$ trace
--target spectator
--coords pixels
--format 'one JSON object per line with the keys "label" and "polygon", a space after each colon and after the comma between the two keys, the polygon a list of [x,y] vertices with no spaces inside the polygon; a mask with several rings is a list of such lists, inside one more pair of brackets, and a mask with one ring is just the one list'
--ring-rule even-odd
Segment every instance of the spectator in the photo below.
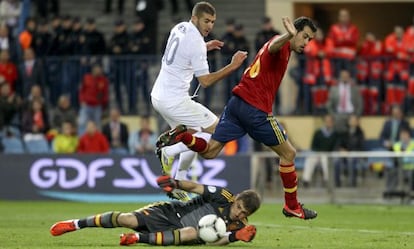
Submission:
{"label": "spectator", "polygon": [[10,55],[10,60],[16,64],[17,64],[20,58],[18,58],[18,52],[19,52],[17,48],[18,44],[16,41],[15,37],[9,35],[9,30],[5,24],[0,24],[0,50],[8,50]]}
{"label": "spectator", "polygon": [[57,107],[52,110],[51,117],[51,128],[56,130],[60,132],[62,132],[60,129],[62,128],[63,123],[67,122],[71,123],[73,129],[75,129],[77,120],[77,114],[74,108],[71,107],[71,104],[69,96],[65,95],[61,95],[59,98]]}
{"label": "spectator", "polygon": [[56,153],[76,153],[79,141],[79,139],[74,128],[72,123],[71,122],[63,121],[60,128],[58,129],[62,131],[57,135],[56,136],[53,141],[53,151]]}
{"label": "spectator", "polygon": [[53,38],[52,34],[49,31],[49,23],[45,20],[41,20],[38,24],[36,33],[34,35],[34,42],[33,47],[35,52],[38,57],[42,58],[45,56],[49,55],[52,44]]}
{"label": "spectator", "polygon": [[83,34],[84,35],[80,37],[80,43],[82,44],[83,50],[82,48],[83,54],[90,55],[101,55],[106,53],[106,44],[103,33],[97,30],[95,20],[92,18],[87,18],[85,26],[85,30]]}
{"label": "spectator", "polygon": [[[238,24],[234,26],[234,31],[232,36],[228,36],[232,39],[232,44],[229,45],[228,49],[229,50],[225,52],[233,52],[230,56],[230,58],[226,58],[231,60],[231,58],[232,54],[240,50],[240,51],[244,51],[248,52],[249,50],[249,44],[245,36],[244,31],[244,27],[242,24]],[[240,78],[243,72],[247,66],[248,61],[246,60],[245,60],[242,65],[241,67],[240,67],[228,76],[226,78],[226,100],[230,99],[232,95],[232,90],[236,84],[240,81]],[[223,40],[224,44],[223,48],[225,45],[226,47],[226,41]],[[230,61],[228,60],[228,64]]]}
{"label": "spectator", "polygon": [[51,29],[51,37],[50,42],[49,53],[47,54],[54,56],[58,54],[58,49],[57,45],[59,45],[54,42],[57,41],[62,34],[63,33],[62,22],[62,17],[58,16],[55,16],[50,20],[49,25]]}
{"label": "spectator", "polygon": [[10,49],[12,44],[13,44],[13,40],[12,42],[10,35],[9,37],[9,31],[8,27],[4,24],[1,24],[0,22],[0,50],[8,50]]}
{"label": "spectator", "polygon": [[7,50],[1,50],[0,53],[0,84],[5,83],[5,84],[9,84],[11,91],[14,92],[15,90],[18,74],[16,65],[10,60],[10,57],[9,50],[5,49]]}
{"label": "spectator", "polygon": [[350,72],[353,78],[355,76],[354,59],[357,53],[357,46],[359,39],[359,29],[355,25],[351,23],[351,19],[349,11],[346,9],[340,9],[338,15],[338,23],[331,25],[328,35],[329,38],[332,39],[334,47],[333,55],[334,71],[337,77],[338,77],[341,70],[346,70]]}
{"label": "spectator", "polygon": [[412,24],[406,28],[404,35],[404,44],[406,44],[407,51],[409,55],[410,61],[410,76],[413,77],[414,77],[414,15],[412,18]]}
{"label": "spectator", "polygon": [[[234,36],[236,21],[232,18],[230,18],[226,20],[226,30],[224,34],[221,38],[221,40],[224,43],[222,48],[221,49],[222,56],[221,57],[222,61],[222,65],[226,65],[230,63],[233,55],[237,50],[236,47],[236,37]],[[235,71],[235,72],[231,74],[224,79],[225,86],[226,86],[225,90],[225,94],[224,97],[227,98],[229,97],[231,86],[239,82],[237,79],[237,71]]]}
{"label": "spectator", "polygon": [[[117,103],[117,105],[124,114],[125,110],[123,107],[123,103],[124,97],[122,93],[122,86],[125,86],[127,90],[133,90],[132,85],[136,83],[131,81],[133,80],[130,76],[130,69],[128,60],[122,57],[118,57],[118,55],[128,54],[129,36],[126,25],[123,20],[117,20],[115,23],[114,32],[109,45],[108,49],[110,54],[117,55],[111,58],[111,73],[113,74],[115,95]],[[136,99],[136,93],[134,96],[133,91],[128,91],[128,95],[129,103],[134,109],[136,102],[134,105],[132,99]],[[136,86],[133,87],[136,89]]]}
{"label": "spectator", "polygon": [[33,99],[30,103],[29,107],[23,111],[22,123],[23,139],[25,141],[33,139],[37,140],[38,139],[45,139],[45,136],[48,131],[50,127],[49,122],[48,113],[46,108],[40,99]]}
{"label": "spectator", "polygon": [[70,55],[72,52],[72,46],[71,48],[72,42],[71,43],[72,28],[73,20],[71,16],[67,15],[63,17],[62,16],[62,21],[60,33],[56,36],[55,36],[53,41],[52,44],[52,48],[54,55],[62,56],[63,55]]}
{"label": "spectator", "polygon": [[87,123],[85,133],[80,137],[77,151],[80,153],[96,153],[105,154],[109,153],[110,149],[110,147],[108,141],[104,135],[99,131],[94,121],[90,120]]}
{"label": "spectator", "polygon": [[99,64],[93,65],[91,73],[85,74],[82,81],[79,92],[80,109],[79,114],[79,135],[84,133],[86,124],[89,120],[93,120],[95,125],[98,127],[101,127],[101,119],[103,110],[107,107],[109,99],[109,83],[108,79],[104,74],[102,68]]}
{"label": "spectator", "polygon": [[73,20],[72,26],[72,30],[70,36],[70,41],[71,45],[70,45],[72,52],[74,55],[78,55],[82,54],[83,49],[83,45],[81,42],[81,37],[83,37],[83,28],[82,23],[79,17],[75,17]]}
{"label": "spectator", "polygon": [[116,108],[112,108],[110,111],[110,119],[108,123],[103,126],[102,132],[107,139],[110,145],[111,153],[116,154],[120,154],[124,155],[128,153],[128,141],[129,133],[127,125],[120,120],[120,111]]}
{"label": "spectator", "polygon": [[385,53],[391,57],[387,64],[385,71],[386,97],[386,103],[388,107],[395,104],[402,105],[403,103],[406,90],[406,87],[409,76],[409,68],[408,53],[407,49],[408,45],[404,43],[404,29],[400,26],[394,26],[394,32],[388,35],[385,39]]}
{"label": "spectator", "polygon": [[132,26],[132,30],[130,34],[130,38],[128,39],[129,43],[129,53],[140,55],[147,55],[149,50],[149,46],[153,46],[152,42],[146,31],[146,26],[144,22],[138,16]]}
{"label": "spectator", "polygon": [[[158,13],[163,7],[163,1],[161,0],[150,0],[152,1],[144,0],[136,0],[136,15],[142,18],[143,21],[146,25],[147,33],[150,37],[150,40],[153,41],[153,44],[158,44],[157,33],[158,35]],[[156,54],[156,46],[151,46],[151,50],[147,52],[149,53],[147,54]]]}
{"label": "spectator", "polygon": [[20,0],[4,0],[0,2],[0,23],[2,24],[6,24],[11,34],[14,36],[14,31],[18,24],[19,17],[21,13],[21,11],[22,5]]}
{"label": "spectator", "polygon": [[386,150],[392,150],[392,146],[398,141],[398,136],[400,133],[402,129],[409,130],[410,130],[410,126],[408,121],[404,118],[404,115],[402,110],[400,106],[396,105],[394,105],[391,109],[390,116],[385,122],[383,125],[382,130],[380,135],[380,139],[381,143]]}
{"label": "spectator", "polygon": [[33,42],[33,37],[36,30],[37,23],[36,22],[34,18],[27,18],[25,22],[25,29],[20,33],[18,38],[19,40],[19,44],[22,50],[25,50],[32,47],[34,43]]}
{"label": "spectator", "polygon": [[156,147],[155,146],[157,138],[157,136],[150,126],[150,117],[148,116],[142,116],[140,122],[140,127],[138,130],[131,134],[128,141],[130,153],[134,155],[154,153]]}
{"label": "spectator", "polygon": [[8,29],[6,25],[2,24],[0,24],[0,50],[8,50],[10,46],[10,43]]}
{"label": "spectator", "polygon": [[42,88],[38,85],[34,85],[30,88],[30,92],[29,95],[23,100],[25,100],[25,104],[24,108],[28,108],[31,106],[31,102],[34,100],[39,100],[44,106],[46,102],[46,99],[44,98]]}
{"label": "spectator", "polygon": [[310,41],[308,45],[304,48],[304,53],[306,57],[305,72],[303,80],[303,98],[304,96],[303,102],[306,113],[326,113],[326,105],[328,97],[328,89],[333,83],[333,72],[331,63],[331,59],[334,48],[332,40],[328,37],[325,37],[323,30],[318,28],[314,39]]}
{"label": "spectator", "polygon": [[[360,126],[359,122],[359,118],[355,115],[350,115],[348,122],[348,131],[347,136],[344,136],[339,143],[338,147],[340,152],[357,151],[364,151],[364,146],[365,138],[364,133]],[[348,182],[350,187],[356,187],[357,183],[357,176],[358,168],[361,164],[361,158],[340,158],[335,160],[335,168],[334,172],[335,178],[335,183],[336,187],[342,187],[341,178],[341,173],[345,171],[348,176]]]}
{"label": "spectator", "polygon": [[262,24],[261,29],[257,34],[256,32],[255,42],[255,46],[256,52],[258,52],[262,46],[274,36],[280,34],[280,32],[273,27],[272,21],[270,17],[263,17],[262,20]]}
{"label": "spectator", "polygon": [[[414,160],[411,156],[404,157],[398,158],[399,168],[402,169],[403,177],[402,175],[403,184],[403,191],[409,192],[414,191]],[[399,154],[403,152],[410,153],[414,152],[414,141],[412,138],[410,129],[401,129],[399,135],[399,141],[393,145],[393,151]],[[387,179],[387,191],[394,190],[398,186],[399,182],[398,172],[393,172],[393,175],[389,175],[389,179]]]}
{"label": "spectator", "polygon": [[[123,0],[118,0],[117,3],[117,7],[118,13],[120,16],[123,15],[124,11],[124,5],[125,1]],[[105,0],[105,11],[103,11],[107,14],[110,14],[112,11],[112,0]]]}
{"label": "spectator", "polygon": [[129,46],[129,35],[127,31],[127,27],[124,21],[120,19],[115,22],[114,31],[114,33],[110,41],[109,48],[109,53],[112,54],[117,55],[124,54],[128,53]]}
{"label": "spectator", "polygon": [[408,114],[414,114],[414,110],[410,107],[414,106],[414,15],[412,18],[412,25],[408,26],[404,34],[404,44],[406,44],[407,51],[409,60],[409,72],[410,74],[408,82],[408,89],[406,98],[404,102],[404,111]]}
{"label": "spectator", "polygon": [[[334,128],[334,117],[328,114],[324,116],[323,121],[323,126],[315,131],[313,135],[311,147],[311,152],[329,152],[334,151],[337,145],[339,137],[337,133]],[[323,178],[323,186],[327,183],[329,175],[328,174],[328,160],[327,156],[322,156],[309,154],[305,159],[302,179],[305,187],[309,187],[313,176],[314,171],[317,165],[320,164],[322,170]]]}
{"label": "spectator", "polygon": [[23,56],[23,62],[19,66],[19,78],[18,85],[16,88],[23,98],[27,98],[29,91],[33,85],[37,85],[42,88],[43,92],[45,89],[45,81],[43,67],[42,62],[36,58],[33,48],[29,48],[24,51]]}
{"label": "spectator", "polygon": [[358,87],[355,83],[351,76],[350,72],[346,70],[341,70],[337,85],[331,87],[329,92],[327,106],[328,113],[335,118],[335,130],[341,135],[347,134],[347,124],[349,117],[353,114],[359,116],[362,114],[363,108],[362,96]]}
{"label": "spectator", "polygon": [[11,91],[10,86],[9,84],[0,84],[0,131],[2,131],[6,126],[6,128],[11,126],[14,119],[18,118],[19,115],[21,111],[22,102],[21,98]]}
{"label": "spectator", "polygon": [[357,78],[361,86],[361,90],[364,102],[364,114],[378,114],[379,110],[379,95],[381,84],[382,77],[382,73],[384,68],[383,61],[383,45],[382,41],[378,40],[373,33],[369,32],[365,35],[365,39],[362,44],[358,52],[359,57],[357,63]]}
{"label": "spectator", "polygon": [[135,21],[132,27],[132,31],[130,35],[129,42],[129,53],[140,55],[140,57],[137,57],[135,73],[135,80],[130,81],[130,84],[127,85],[127,90],[129,93],[129,113],[137,113],[137,102],[138,88],[140,88],[144,102],[146,106],[146,113],[149,114],[151,110],[150,104],[149,87],[149,73],[148,71],[149,63],[148,52],[152,49],[149,47],[154,45],[152,41],[150,40],[150,36],[146,33],[145,24],[139,16]]}

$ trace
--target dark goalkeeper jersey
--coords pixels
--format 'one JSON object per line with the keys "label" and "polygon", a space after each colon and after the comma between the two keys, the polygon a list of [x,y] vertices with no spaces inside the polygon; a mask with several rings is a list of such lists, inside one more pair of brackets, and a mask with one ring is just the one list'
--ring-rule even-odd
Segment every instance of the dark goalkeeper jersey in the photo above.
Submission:
{"label": "dark goalkeeper jersey", "polygon": [[234,200],[234,195],[228,190],[224,188],[213,186],[204,186],[204,193],[200,195],[185,203],[176,201],[170,203],[170,205],[166,205],[166,207],[170,206],[172,212],[175,213],[183,227],[191,226],[192,227],[198,227],[198,221],[204,216],[208,214],[215,214],[222,218],[228,224],[232,223],[229,217],[230,208]]}

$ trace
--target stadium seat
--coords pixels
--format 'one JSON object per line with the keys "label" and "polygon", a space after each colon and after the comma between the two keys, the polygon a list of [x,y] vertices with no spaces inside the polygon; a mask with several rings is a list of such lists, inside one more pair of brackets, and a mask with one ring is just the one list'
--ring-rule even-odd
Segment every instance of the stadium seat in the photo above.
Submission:
{"label": "stadium seat", "polygon": [[32,139],[34,140],[29,140],[25,141],[25,145],[28,153],[34,154],[39,153],[50,153],[51,151],[48,143],[46,139]]}
{"label": "stadium seat", "polygon": [[15,153],[24,153],[25,151],[24,146],[22,140],[16,137],[4,137],[2,138],[2,142],[4,149],[3,153],[10,153],[8,154]]}

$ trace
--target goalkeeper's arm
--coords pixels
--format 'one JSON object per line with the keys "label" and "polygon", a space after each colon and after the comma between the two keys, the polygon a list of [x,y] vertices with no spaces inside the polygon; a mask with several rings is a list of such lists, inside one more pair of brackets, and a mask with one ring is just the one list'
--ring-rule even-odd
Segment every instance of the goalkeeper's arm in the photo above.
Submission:
{"label": "goalkeeper's arm", "polygon": [[254,238],[256,234],[256,230],[255,226],[251,225],[248,225],[236,231],[231,231],[226,234],[227,235],[223,237],[219,240],[213,243],[208,243],[211,245],[224,245],[229,244],[229,243],[238,241],[251,242]]}
{"label": "goalkeeper's arm", "polygon": [[160,187],[166,192],[170,192],[175,189],[180,189],[189,192],[202,195],[204,191],[204,185],[195,182],[184,180],[178,180],[174,179],[169,176],[165,175],[164,175],[157,178],[157,182]]}

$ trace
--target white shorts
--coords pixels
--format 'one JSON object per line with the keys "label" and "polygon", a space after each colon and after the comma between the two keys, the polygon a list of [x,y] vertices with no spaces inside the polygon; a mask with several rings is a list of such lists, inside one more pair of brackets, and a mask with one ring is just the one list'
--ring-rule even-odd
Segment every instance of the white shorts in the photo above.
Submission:
{"label": "white shorts", "polygon": [[184,100],[179,103],[174,103],[167,101],[162,101],[152,98],[152,104],[155,110],[164,118],[171,128],[173,128],[180,124],[184,124],[189,128],[196,130],[201,131],[201,128],[207,128],[211,126],[215,123],[218,118],[216,115],[207,108],[201,104],[189,98]]}

